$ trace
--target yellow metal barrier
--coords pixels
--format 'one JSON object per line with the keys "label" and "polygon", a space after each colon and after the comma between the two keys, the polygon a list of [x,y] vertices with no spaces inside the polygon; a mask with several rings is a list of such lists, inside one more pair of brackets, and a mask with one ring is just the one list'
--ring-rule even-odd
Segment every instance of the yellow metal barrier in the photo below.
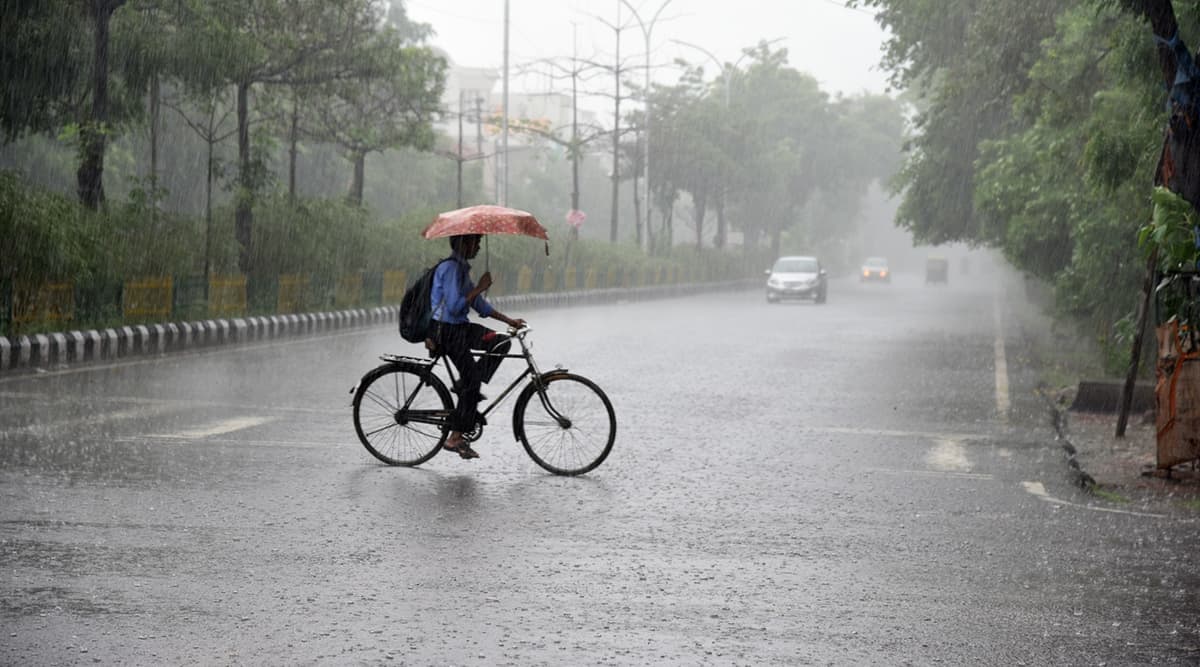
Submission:
{"label": "yellow metal barrier", "polygon": [[404,270],[388,270],[384,272],[382,290],[382,303],[386,305],[389,304],[398,304],[402,301],[407,285],[407,272]]}
{"label": "yellow metal barrier", "polygon": [[585,277],[584,288],[589,290],[596,288],[597,273],[595,268],[592,267],[587,270]]}
{"label": "yellow metal barrier", "polygon": [[554,291],[556,288],[557,273],[548,268],[543,270],[542,283],[542,290],[547,292]]}
{"label": "yellow metal barrier", "polygon": [[607,272],[605,287],[609,288],[618,287],[618,271],[616,267],[610,267]]}
{"label": "yellow metal barrier", "polygon": [[572,266],[568,266],[565,270],[564,275],[563,286],[565,290],[575,290],[577,287],[577,277],[578,271],[576,267]]}
{"label": "yellow metal barrier", "polygon": [[232,276],[213,276],[209,283],[209,317],[243,316],[246,311],[246,278],[242,274]]}
{"label": "yellow metal barrier", "polygon": [[342,309],[355,307],[361,304],[363,287],[363,277],[361,272],[357,273],[345,274],[338,279],[335,291],[335,308]]}
{"label": "yellow metal barrier", "polygon": [[74,320],[74,294],[73,283],[47,283],[37,287],[16,285],[13,289],[13,323],[19,325],[34,322],[66,322]]}
{"label": "yellow metal barrier", "polygon": [[533,272],[529,266],[522,266],[518,273],[518,292],[528,292],[532,290]]}
{"label": "yellow metal barrier", "polygon": [[306,308],[307,296],[311,279],[305,274],[283,274],[279,276],[278,285],[276,312],[280,314],[288,314],[304,312]]}
{"label": "yellow metal barrier", "polygon": [[127,320],[135,320],[148,318],[166,320],[171,317],[173,300],[173,280],[171,276],[125,281],[122,297],[123,316]]}

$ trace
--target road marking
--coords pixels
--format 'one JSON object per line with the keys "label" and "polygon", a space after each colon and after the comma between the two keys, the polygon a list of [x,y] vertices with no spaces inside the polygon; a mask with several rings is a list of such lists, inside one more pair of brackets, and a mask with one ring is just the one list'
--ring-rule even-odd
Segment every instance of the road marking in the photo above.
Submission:
{"label": "road marking", "polygon": [[10,428],[0,431],[0,439],[22,434],[43,434],[52,430],[74,427],[84,425],[91,426],[120,420],[150,417],[180,409],[182,405],[161,404],[157,406],[153,404],[127,410],[95,412],[90,412],[83,416]]}
{"label": "road marking", "polygon": [[962,443],[956,440],[944,438],[938,438],[938,445],[926,453],[926,461],[929,466],[937,470],[947,472],[969,472],[971,468]]}
{"label": "road marking", "polygon": [[1001,312],[1000,301],[998,297],[991,302],[992,319],[996,326],[996,342],[995,346],[996,360],[996,410],[1002,420],[1008,420],[1008,361],[1004,355],[1004,318]]}
{"label": "road marking", "polygon": [[1056,505],[1067,506],[1094,511],[1142,517],[1159,518],[1166,518],[1166,514],[1148,513],[1078,504],[1050,496],[1041,482],[1022,481],[1022,485],[1027,492],[1042,500]]}
{"label": "road marking", "polygon": [[935,477],[980,480],[986,481],[994,479],[994,475],[983,473],[976,473],[934,470],[895,469],[877,468],[864,468],[865,471],[893,475],[909,475]]}
{"label": "road marking", "polygon": [[993,439],[997,436],[992,434],[940,433],[935,432],[845,427],[819,427],[807,426],[802,427],[801,431],[842,434],[898,437],[943,440],[951,440],[959,442],[973,440]]}
{"label": "road marking", "polygon": [[[233,438],[205,438],[205,444],[219,444],[234,445],[240,447],[292,447],[318,449],[327,449],[347,446],[345,441],[331,441],[325,442],[294,440],[235,439]],[[164,436],[138,435],[111,438],[112,442],[135,443],[162,443]],[[182,443],[185,439],[179,438],[166,438],[171,441]]]}
{"label": "road marking", "polygon": [[158,434],[147,436],[153,438],[180,439],[199,439],[217,435],[221,435],[254,427],[277,420],[277,417],[239,417],[224,420],[216,423],[206,428],[187,430],[171,434]]}
{"label": "road marking", "polygon": [[1006,420],[1010,404],[1004,336],[1003,320],[999,298],[995,298],[993,304],[995,335],[994,351],[995,361],[995,397],[997,409],[1001,418]]}
{"label": "road marking", "polygon": [[[97,402],[160,406],[197,407],[234,410],[250,410],[270,412],[295,413],[321,415],[345,415],[350,409],[349,399],[342,407],[332,408],[316,408],[291,406],[251,405],[218,401],[202,401],[194,399],[173,399],[104,395],[86,398],[87,405],[91,405]],[[61,400],[51,392],[22,392],[0,391],[0,398],[13,398]]]}

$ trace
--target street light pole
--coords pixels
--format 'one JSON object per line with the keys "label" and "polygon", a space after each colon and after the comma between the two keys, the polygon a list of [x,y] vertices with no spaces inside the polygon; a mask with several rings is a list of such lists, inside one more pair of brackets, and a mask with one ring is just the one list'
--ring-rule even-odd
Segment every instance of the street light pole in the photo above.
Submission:
{"label": "street light pole", "polygon": [[[664,0],[648,23],[643,20],[635,7],[627,0],[620,0],[632,12],[644,36],[645,54],[644,91],[645,99],[644,103],[643,154],[643,163],[645,172],[644,181],[646,212],[645,221],[647,237],[650,233],[652,204],[651,199],[650,153],[649,141],[650,137],[651,115],[650,90],[650,63],[651,35],[653,28],[661,13],[672,0]],[[637,231],[637,241],[640,248],[644,242],[640,226]]]}
{"label": "street light pole", "polygon": [[[728,109],[730,102],[730,80],[732,73],[736,71],[740,62],[750,55],[751,51],[746,51],[735,61],[731,64],[723,63],[712,53],[703,47],[692,43],[677,39],[671,39],[677,44],[695,49],[707,56],[718,68],[721,72],[722,84],[724,88],[725,108]],[[781,37],[766,41],[759,41],[758,46],[768,46],[786,38]]]}
{"label": "street light pole", "polygon": [[501,156],[502,164],[502,181],[499,198],[501,206],[507,206],[509,165],[508,144],[509,125],[508,121],[509,111],[509,0],[505,0],[504,7],[503,58],[502,142]]}

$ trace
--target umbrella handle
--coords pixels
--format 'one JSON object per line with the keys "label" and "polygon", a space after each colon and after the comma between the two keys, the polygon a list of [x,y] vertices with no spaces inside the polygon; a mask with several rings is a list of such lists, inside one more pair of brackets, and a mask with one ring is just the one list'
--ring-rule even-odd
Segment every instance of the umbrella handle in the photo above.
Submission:
{"label": "umbrella handle", "polygon": [[488,251],[488,236],[484,234],[485,254],[485,272],[489,272],[489,263],[490,255]]}

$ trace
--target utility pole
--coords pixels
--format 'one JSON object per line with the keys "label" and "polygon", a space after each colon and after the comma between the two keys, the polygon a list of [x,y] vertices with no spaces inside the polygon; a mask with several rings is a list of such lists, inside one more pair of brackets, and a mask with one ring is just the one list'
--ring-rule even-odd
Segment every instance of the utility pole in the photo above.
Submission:
{"label": "utility pole", "polygon": [[620,43],[621,23],[620,14],[621,4],[619,0],[616,5],[617,15],[617,21],[614,28],[615,36],[614,81],[615,88],[614,101],[614,122],[612,156],[612,176],[611,199],[610,228],[610,243],[615,244],[618,240],[619,208],[619,185],[620,179],[619,164],[620,142],[620,103],[621,99],[620,64]]}
{"label": "utility pole", "polygon": [[483,155],[482,118],[482,110],[483,98],[478,95],[475,99],[476,138],[477,147],[476,154],[478,155]]}
{"label": "utility pole", "polygon": [[507,206],[508,194],[508,168],[509,98],[509,0],[505,0],[504,5],[503,63],[502,110],[503,117],[502,122],[502,141],[501,154],[502,166],[501,170],[502,182],[498,187],[500,198],[500,205]]}
{"label": "utility pole", "polygon": [[[645,225],[647,236],[650,235],[652,206],[651,198],[650,153],[651,107],[650,86],[650,66],[651,36],[653,28],[663,10],[670,4],[671,0],[664,0],[648,23],[643,20],[635,7],[627,0],[620,0],[631,10],[643,33],[645,48],[644,94],[645,98],[644,104],[643,141],[643,154],[645,202],[646,206]],[[639,247],[643,247],[643,227],[639,224],[637,228],[637,240]]]}
{"label": "utility pole", "polygon": [[465,112],[464,107],[464,92],[460,89],[459,94],[458,117],[458,134],[457,157],[456,161],[457,165],[457,208],[463,208],[462,190],[463,170],[463,116]]}

